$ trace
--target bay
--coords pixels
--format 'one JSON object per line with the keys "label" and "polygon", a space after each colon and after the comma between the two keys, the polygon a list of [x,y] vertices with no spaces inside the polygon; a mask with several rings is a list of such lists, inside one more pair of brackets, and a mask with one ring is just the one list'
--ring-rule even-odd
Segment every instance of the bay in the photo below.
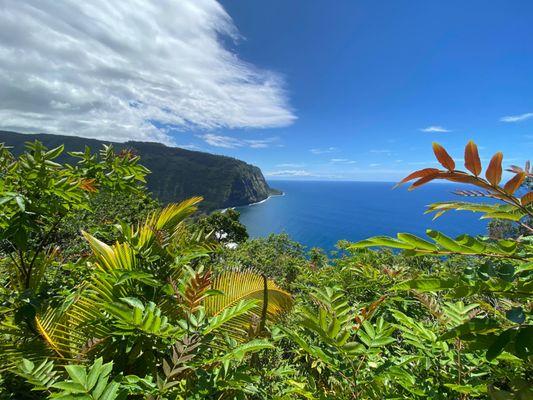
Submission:
{"label": "bay", "polygon": [[413,191],[408,191],[406,186],[392,190],[394,183],[382,182],[297,181],[275,181],[268,182],[271,186],[284,192],[283,196],[274,196],[261,203],[237,208],[241,215],[241,222],[245,224],[251,237],[260,237],[275,233],[286,233],[293,239],[309,247],[320,247],[328,251],[333,250],[338,240],[358,241],[372,236],[381,235],[395,236],[399,232],[406,232],[424,236],[427,228],[439,230],[451,236],[467,233],[474,235],[487,233],[487,220],[479,220],[480,214],[464,211],[452,211],[433,221],[433,214],[423,214],[430,203],[449,200],[465,200],[465,198],[455,195],[453,190],[464,189],[463,185],[440,183],[428,184]]}

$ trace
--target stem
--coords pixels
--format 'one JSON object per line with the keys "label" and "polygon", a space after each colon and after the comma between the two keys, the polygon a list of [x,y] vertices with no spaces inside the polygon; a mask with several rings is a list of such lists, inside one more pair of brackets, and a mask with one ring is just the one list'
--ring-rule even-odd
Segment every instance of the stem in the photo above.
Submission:
{"label": "stem", "polygon": [[510,255],[506,255],[490,253],[484,254],[469,253],[465,253],[450,251],[443,251],[439,250],[435,251],[431,250],[416,249],[417,253],[439,256],[442,255],[455,255],[476,256],[491,257],[507,259],[513,259],[521,261],[525,260],[521,257]]}
{"label": "stem", "polygon": [[259,333],[261,334],[263,333],[265,328],[266,322],[268,303],[269,299],[268,298],[268,281],[265,274],[262,274],[263,282],[263,304],[260,323],[259,328]]}
{"label": "stem", "polygon": [[25,289],[29,289],[31,282],[31,274],[37,257],[49,243],[52,234],[60,223],[64,216],[60,216],[54,223],[48,231],[43,237],[40,242],[28,266],[26,278],[25,283]]}
{"label": "stem", "polygon": [[524,223],[520,222],[519,223],[520,225],[526,229],[533,233],[533,228]]}

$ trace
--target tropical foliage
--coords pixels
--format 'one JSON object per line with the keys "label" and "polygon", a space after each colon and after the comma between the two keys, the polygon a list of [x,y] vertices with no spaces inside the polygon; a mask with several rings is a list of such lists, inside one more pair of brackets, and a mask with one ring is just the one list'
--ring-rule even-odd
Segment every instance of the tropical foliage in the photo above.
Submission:
{"label": "tropical foliage", "polygon": [[454,209],[479,212],[489,220],[511,224],[505,235],[448,237],[444,232],[428,231],[425,238],[402,232],[395,237],[374,237],[357,243],[339,242],[339,253],[328,256],[319,249],[307,250],[284,234],[250,240],[235,211],[197,217],[196,212],[202,198],[194,197],[162,208],[151,200],[142,183],[147,172],[135,155],[108,147],[97,153],[73,153],[80,161],[74,165],[57,163],[62,147],[49,150],[35,141],[17,158],[6,147],[0,147],[0,281],[0,399],[330,399],[527,399],[532,397],[533,332],[531,310],[533,248],[531,225],[533,202],[530,168],[510,167],[512,177],[501,186],[503,156],[497,152],[484,172],[474,142],[465,146],[465,171],[456,169],[455,161],[436,143],[433,151],[444,169],[428,168],[410,174],[401,183],[413,181],[412,189],[439,178],[472,185],[475,189],[458,191],[472,201],[434,203],[426,210],[438,217]]}

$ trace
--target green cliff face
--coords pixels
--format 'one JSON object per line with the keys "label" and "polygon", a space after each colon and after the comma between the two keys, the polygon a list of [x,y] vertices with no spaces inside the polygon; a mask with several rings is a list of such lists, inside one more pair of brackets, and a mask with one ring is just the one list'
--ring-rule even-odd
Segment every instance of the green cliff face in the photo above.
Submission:
{"label": "green cliff face", "polygon": [[[48,147],[53,147],[64,144],[67,151],[82,151],[86,145],[94,151],[98,150],[104,144],[112,143],[117,150],[130,149],[141,156],[143,165],[150,169],[151,173],[148,177],[147,184],[148,188],[156,198],[165,203],[178,201],[197,195],[204,196],[203,209],[209,210],[243,205],[263,200],[277,192],[268,186],[260,169],[242,161],[229,157],[165,146],[159,143],[143,142],[137,142],[115,143],[77,137],[43,134],[21,134],[12,132],[0,131],[0,142],[14,147],[13,151],[16,155],[21,152],[26,141],[39,140]],[[68,156],[61,161],[69,161]]]}

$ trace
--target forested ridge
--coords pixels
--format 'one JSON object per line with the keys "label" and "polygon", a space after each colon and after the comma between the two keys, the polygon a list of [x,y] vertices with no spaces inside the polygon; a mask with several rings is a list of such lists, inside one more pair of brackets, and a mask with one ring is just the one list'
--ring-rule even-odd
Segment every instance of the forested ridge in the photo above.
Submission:
{"label": "forested ridge", "polygon": [[[212,210],[249,204],[263,200],[276,191],[269,188],[259,168],[234,158],[197,151],[193,151],[176,147],[171,147],[158,143],[129,141],[124,143],[112,143],[117,151],[131,151],[142,156],[143,163],[150,171],[147,177],[147,188],[154,196],[163,203],[180,201],[193,196],[201,195],[204,199],[200,208],[207,210]],[[13,147],[13,154],[20,154],[24,149],[24,145],[26,141],[38,140],[48,147],[52,148],[64,144],[66,151],[83,151],[86,145],[95,150],[110,142],[73,136],[38,134],[29,135],[4,131],[0,131],[0,142]],[[60,161],[64,162],[73,160],[65,151],[60,157]]]}
{"label": "forested ridge", "polygon": [[325,254],[320,248],[306,249],[283,234],[250,240],[236,210],[199,215],[200,196],[163,206],[152,198],[145,184],[149,171],[143,158],[123,147],[105,146],[65,155],[64,146],[48,147],[34,140],[15,152],[0,143],[0,400],[67,399],[100,400],[133,399],[160,400],[189,399],[531,399],[533,395],[532,369],[533,353],[532,299],[533,289],[533,197],[530,166],[507,166],[512,178],[503,181],[504,159],[498,152],[483,166],[474,142],[466,144],[463,169],[438,143],[432,146],[441,168],[426,168],[413,172],[399,183],[411,182],[411,190],[438,179],[468,184],[472,189],[458,191],[464,201],[435,202],[425,210],[442,219],[449,212],[475,212],[491,222],[489,235],[452,237],[432,229],[422,238],[403,231],[395,237],[377,236],[355,243],[344,237],[333,254]]}

